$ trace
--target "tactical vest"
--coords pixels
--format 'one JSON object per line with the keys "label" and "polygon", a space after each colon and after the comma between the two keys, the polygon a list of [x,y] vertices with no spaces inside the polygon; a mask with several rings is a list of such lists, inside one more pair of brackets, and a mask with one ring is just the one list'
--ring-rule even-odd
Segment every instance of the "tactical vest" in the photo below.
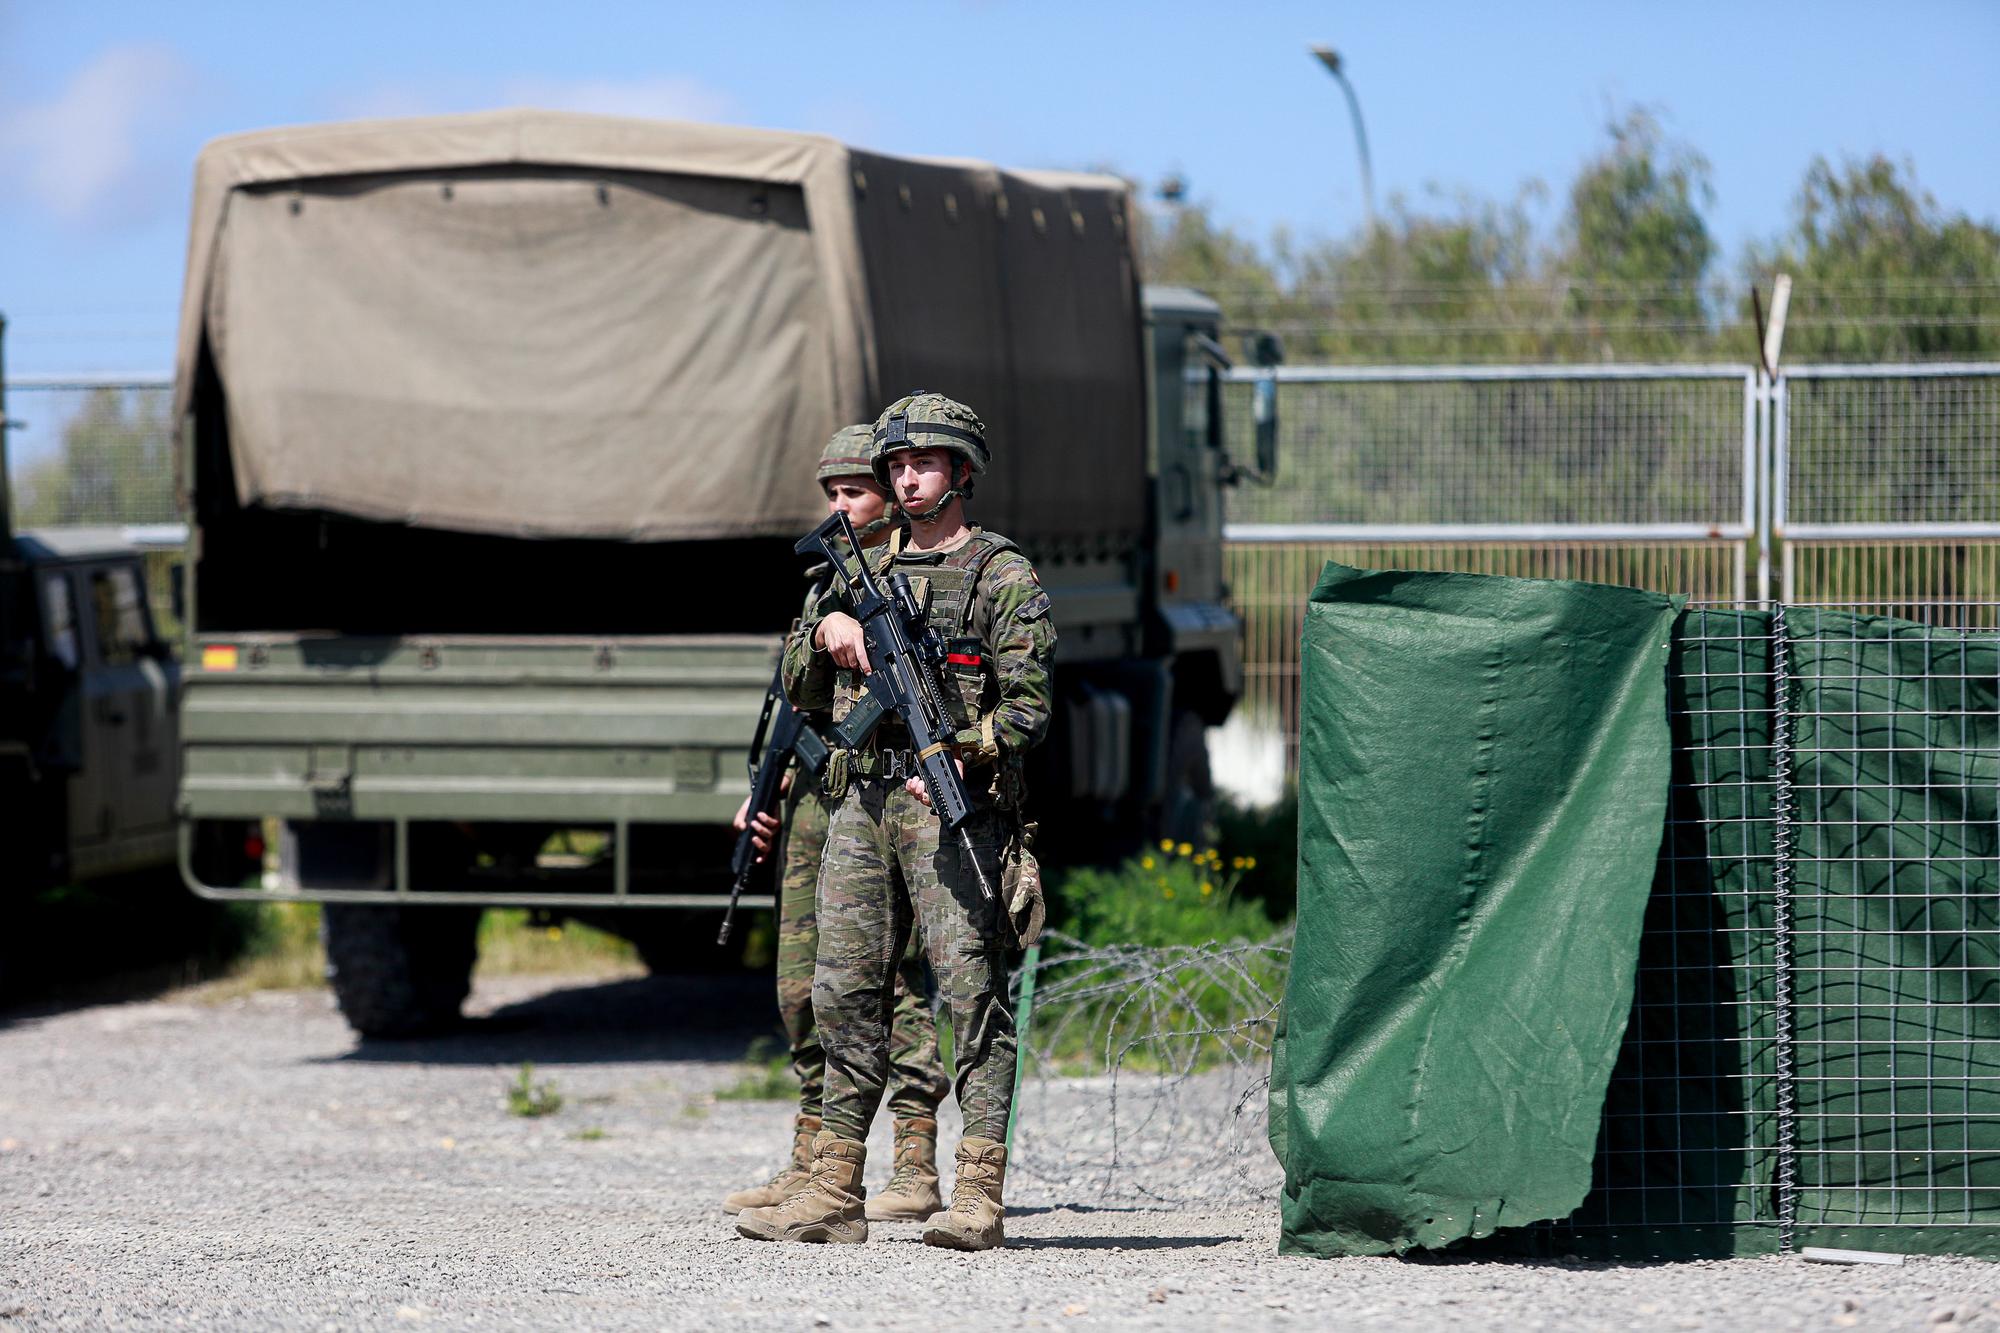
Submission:
{"label": "tactical vest", "polygon": [[[978,582],[991,560],[1006,551],[1018,549],[1012,541],[974,526],[967,541],[941,556],[903,551],[904,531],[899,530],[884,547],[885,554],[876,571],[885,580],[895,572],[907,576],[920,606],[925,608],[927,625],[943,639],[948,650],[944,698],[956,729],[974,728],[998,706],[999,688],[990,649],[974,628]],[[859,682],[843,671],[836,690],[835,717],[840,720],[851,709]],[[876,745],[891,749],[908,743],[906,735],[899,724],[889,718],[878,728]]]}

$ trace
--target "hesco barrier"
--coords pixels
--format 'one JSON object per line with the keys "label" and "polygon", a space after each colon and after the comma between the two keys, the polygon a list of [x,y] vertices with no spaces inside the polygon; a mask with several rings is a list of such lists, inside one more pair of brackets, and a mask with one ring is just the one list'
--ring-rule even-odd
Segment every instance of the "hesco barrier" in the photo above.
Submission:
{"label": "hesco barrier", "polygon": [[[1492,1236],[1484,1245],[1630,1257],[1771,1253],[1809,1245],[1918,1252],[2000,1253],[2000,637],[1988,606],[1932,606],[1923,622],[1828,607],[1692,607],[1676,620],[1668,662],[1669,796],[1623,1036],[1604,1096],[1588,1192],[1561,1218]],[[1507,1066],[1449,1061],[1521,1012],[1517,994],[1506,1012],[1469,1004],[1458,1012],[1485,1032],[1432,1031],[1423,1089],[1510,1076]],[[1303,872],[1294,994],[1331,960],[1308,952],[1314,912],[1340,914],[1356,887],[1337,876],[1309,880]],[[1319,762],[1321,690],[1369,693],[1368,679],[1307,677],[1305,771]],[[1273,1092],[1325,1073],[1297,1065],[1299,1009],[1294,1006]],[[1286,1176],[1342,1180],[1349,1164],[1309,1158],[1295,1135]],[[1349,1252],[1323,1234],[1291,1228],[1285,1243],[1310,1252]],[[1338,835],[1302,800],[1301,844]],[[1351,1106],[1352,1088],[1336,1088],[1317,1113],[1332,1124]],[[1467,812],[1452,808],[1424,819],[1457,836]],[[1560,747],[1573,733],[1558,709],[1541,744]],[[1523,585],[1493,579],[1496,607]]]}

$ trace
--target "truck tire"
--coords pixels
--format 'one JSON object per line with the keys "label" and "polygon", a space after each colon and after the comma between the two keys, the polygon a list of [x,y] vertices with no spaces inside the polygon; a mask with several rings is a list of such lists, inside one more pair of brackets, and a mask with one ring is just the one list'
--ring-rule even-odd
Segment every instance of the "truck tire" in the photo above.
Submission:
{"label": "truck tire", "polygon": [[1165,791],[1157,817],[1156,837],[1205,847],[1215,818],[1215,792],[1206,744],[1206,727],[1199,715],[1189,709],[1176,712],[1169,737]]}
{"label": "truck tire", "polygon": [[367,904],[326,904],[322,910],[322,934],[328,961],[328,975],[340,1010],[354,1031],[363,1038],[402,1039],[436,1031],[454,1022],[469,991],[480,910],[454,907],[407,907]]}

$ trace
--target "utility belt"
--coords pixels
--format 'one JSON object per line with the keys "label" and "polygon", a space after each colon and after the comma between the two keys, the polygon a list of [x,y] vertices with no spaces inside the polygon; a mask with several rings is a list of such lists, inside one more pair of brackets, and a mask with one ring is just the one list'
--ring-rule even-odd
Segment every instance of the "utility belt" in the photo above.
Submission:
{"label": "utility belt", "polygon": [[[879,734],[863,745],[839,751],[844,757],[846,774],[886,781],[899,781],[922,776],[921,760],[917,752],[906,744],[896,745],[894,740],[907,740],[901,733],[888,744],[881,744]],[[985,782],[992,779],[987,762],[974,760],[965,764],[966,777],[975,795],[985,790]]]}
{"label": "utility belt", "polygon": [[868,746],[847,750],[847,772],[852,776],[865,777],[886,781],[899,781],[922,775],[921,763],[916,752],[910,749]]}

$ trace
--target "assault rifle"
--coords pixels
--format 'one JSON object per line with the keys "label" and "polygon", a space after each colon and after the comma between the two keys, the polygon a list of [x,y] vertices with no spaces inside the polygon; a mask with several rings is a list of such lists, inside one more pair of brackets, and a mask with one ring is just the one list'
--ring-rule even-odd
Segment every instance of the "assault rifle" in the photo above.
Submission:
{"label": "assault rifle", "polygon": [[780,665],[768,690],[750,749],[750,794],[746,826],[736,839],[731,860],[732,883],[729,902],[718,938],[718,946],[728,944],[740,896],[757,861],[753,835],[758,814],[775,813],[783,798],[783,777],[795,756],[804,771],[802,780],[817,780],[831,754],[825,741],[803,715],[793,708],[783,694]]}
{"label": "assault rifle", "polygon": [[985,898],[995,895],[975,852],[966,824],[972,813],[971,799],[951,746],[955,730],[944,701],[941,679],[947,650],[941,638],[929,628],[906,575],[892,573],[887,594],[870,574],[846,514],[836,512],[795,545],[799,555],[816,554],[829,561],[846,594],[849,609],[862,626],[871,671],[865,677],[866,693],[835,730],[835,743],[845,748],[862,744],[886,715],[895,714],[909,734],[932,804],[947,831],[955,832]]}

